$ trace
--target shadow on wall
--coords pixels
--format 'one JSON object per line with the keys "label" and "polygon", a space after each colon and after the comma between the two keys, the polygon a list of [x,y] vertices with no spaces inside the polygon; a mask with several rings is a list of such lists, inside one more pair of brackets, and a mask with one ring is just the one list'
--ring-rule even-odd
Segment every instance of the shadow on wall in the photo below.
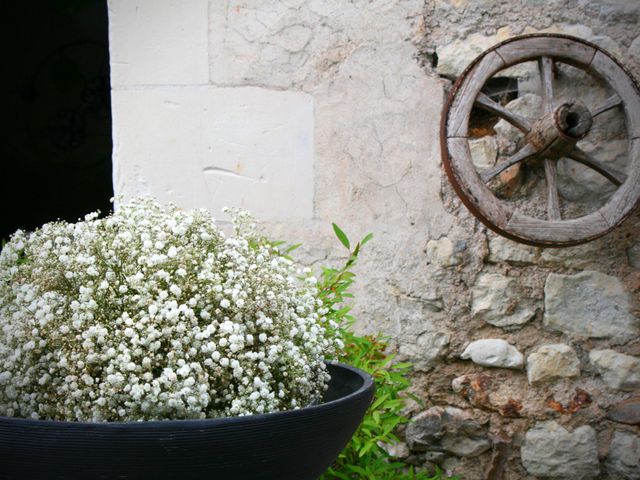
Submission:
{"label": "shadow on wall", "polygon": [[106,0],[58,0],[52,1],[13,2],[9,12],[4,13],[5,45],[6,97],[3,102],[4,130],[0,168],[0,238],[6,238],[18,228],[31,230],[45,222],[60,219],[74,221],[87,213],[99,209],[103,212],[111,211],[109,199],[113,194],[111,156],[112,152],[107,7]]}

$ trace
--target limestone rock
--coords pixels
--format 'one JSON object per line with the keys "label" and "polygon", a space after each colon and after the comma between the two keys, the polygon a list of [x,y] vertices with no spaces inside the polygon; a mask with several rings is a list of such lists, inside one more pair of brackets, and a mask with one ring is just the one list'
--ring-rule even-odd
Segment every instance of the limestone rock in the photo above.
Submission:
{"label": "limestone rock", "polygon": [[490,442],[487,435],[487,429],[484,422],[479,422],[470,412],[452,407],[432,407],[413,418],[406,431],[406,438],[409,448],[414,451],[431,452],[445,452],[460,457],[473,457],[481,454],[490,449]]}
{"label": "limestone rock", "polygon": [[489,261],[494,263],[503,262],[507,262],[515,264],[533,264],[537,258],[538,252],[537,248],[522,244],[497,235],[491,238],[489,242]]}
{"label": "limestone rock", "polygon": [[547,278],[544,290],[545,294],[545,311],[543,324],[548,329],[585,337],[610,338],[621,341],[635,337],[638,333],[639,319],[632,313],[629,295],[618,278],[593,271],[585,271],[575,275],[550,274]]}
{"label": "limestone rock", "polygon": [[430,264],[446,267],[454,266],[460,264],[461,262],[453,243],[448,237],[443,237],[436,240],[431,239],[427,243],[427,258]]}
{"label": "limestone rock", "polygon": [[640,388],[640,358],[620,353],[613,350],[592,350],[589,354],[589,358],[592,364],[595,365],[604,382],[612,388],[625,391],[634,391]]}
{"label": "limestone rock", "polygon": [[635,268],[640,270],[640,243],[636,243],[631,247],[627,251],[627,257],[630,265]]}
{"label": "limestone rock", "polygon": [[435,363],[444,353],[450,341],[450,335],[445,332],[426,332],[421,334],[411,343],[404,342],[400,345],[399,350],[400,355],[409,359],[413,363],[413,368],[417,371],[426,371],[433,367]]}
{"label": "limestone rock", "polygon": [[595,478],[599,475],[599,467],[596,431],[591,426],[582,426],[570,432],[554,421],[538,423],[526,433],[525,440],[521,450],[522,463],[528,473],[537,477],[543,477],[561,478],[565,480],[585,480]]}
{"label": "limestone rock", "polygon": [[397,459],[405,459],[409,457],[411,453],[406,443],[404,442],[398,442],[394,444],[390,444],[379,442],[378,441],[378,445],[386,451],[392,458]]}
{"label": "limestone rock", "polygon": [[472,159],[474,165],[477,169],[482,170],[490,168],[495,165],[497,156],[497,144],[495,138],[492,136],[487,136],[476,139],[469,139],[469,146]]}
{"label": "limestone rock", "polygon": [[511,327],[520,326],[528,321],[535,315],[535,311],[521,295],[519,291],[516,279],[497,274],[483,274],[479,278],[472,290],[472,312],[475,318],[480,318],[493,325],[501,327]]}
{"label": "limestone rock", "polygon": [[[512,30],[508,27],[502,27],[493,35],[487,35],[480,33],[473,33],[463,38],[457,39],[448,44],[437,46],[436,53],[438,57],[437,71],[439,75],[449,78],[453,78],[458,77],[471,62],[480,54],[491,47],[513,35]],[[517,77],[525,72],[529,70],[526,64],[522,64],[510,68],[501,72],[501,76]]]}
{"label": "limestone rock", "polygon": [[610,447],[610,452],[606,464],[607,471],[612,479],[636,480],[640,479],[640,438],[635,433],[616,431]]}
{"label": "limestone rock", "polygon": [[528,379],[530,384],[535,384],[553,380],[564,377],[572,377],[580,375],[580,363],[575,351],[567,345],[563,344],[553,344],[542,346],[535,352],[528,356],[527,361],[527,371]]}
{"label": "limestone rock", "polygon": [[452,390],[468,401],[473,407],[485,410],[498,412],[501,416],[515,418],[520,417],[524,406],[519,398],[513,396],[520,397],[521,393],[514,390],[514,385],[510,382],[505,382],[500,379],[500,374],[493,376],[488,375],[483,372],[464,374],[464,375],[454,378],[451,383]]}
{"label": "limestone rock", "polygon": [[518,190],[522,183],[523,178],[521,164],[516,164],[503,171],[496,177],[492,180],[490,188],[494,185],[496,189],[495,192],[501,198],[511,198]]}
{"label": "limestone rock", "polygon": [[491,367],[513,368],[517,369],[522,367],[524,362],[524,358],[521,352],[504,340],[500,339],[483,339],[472,342],[468,345],[460,357],[463,359],[470,359],[475,363],[482,366]]}
{"label": "limestone rock", "polygon": [[439,75],[450,78],[456,78],[463,72],[470,62],[484,51],[492,46],[497,42],[496,38],[490,37],[480,34],[472,34],[466,38],[457,40],[449,44],[436,47],[436,53],[438,58],[437,71]]}
{"label": "limestone rock", "polygon": [[608,413],[607,418],[616,422],[634,425],[640,425],[640,397],[632,398],[618,403],[611,408]]}
{"label": "limestone rock", "polygon": [[597,259],[598,254],[602,251],[603,246],[601,240],[596,240],[582,245],[558,249],[554,248],[542,249],[540,257],[540,265],[545,266],[555,266],[585,269],[594,264]]}

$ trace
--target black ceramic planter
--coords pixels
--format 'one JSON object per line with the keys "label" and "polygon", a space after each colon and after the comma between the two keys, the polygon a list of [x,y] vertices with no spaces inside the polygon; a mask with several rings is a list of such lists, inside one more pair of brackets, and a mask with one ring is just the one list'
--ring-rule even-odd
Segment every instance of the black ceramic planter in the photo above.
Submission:
{"label": "black ceramic planter", "polygon": [[89,423],[34,420],[0,417],[0,478],[11,480],[33,480],[76,479],[81,480],[118,479],[180,480],[195,479],[218,480],[313,480],[328,468],[354,433],[371,401],[374,391],[373,378],[359,369],[336,363],[329,363],[328,367],[332,378],[323,403],[298,410],[243,417],[213,419],[118,423]]}

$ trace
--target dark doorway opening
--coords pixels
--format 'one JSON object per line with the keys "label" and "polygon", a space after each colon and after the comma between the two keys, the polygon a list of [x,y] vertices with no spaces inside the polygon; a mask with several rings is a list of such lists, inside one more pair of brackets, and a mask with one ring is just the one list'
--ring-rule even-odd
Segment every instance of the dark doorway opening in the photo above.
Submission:
{"label": "dark doorway opening", "polygon": [[5,132],[0,163],[0,238],[6,239],[17,229],[32,230],[46,222],[59,219],[74,221],[92,211],[110,212],[112,192],[112,154],[107,0],[42,0],[25,2],[12,2],[3,15],[5,31],[5,77],[8,83],[3,109]]}

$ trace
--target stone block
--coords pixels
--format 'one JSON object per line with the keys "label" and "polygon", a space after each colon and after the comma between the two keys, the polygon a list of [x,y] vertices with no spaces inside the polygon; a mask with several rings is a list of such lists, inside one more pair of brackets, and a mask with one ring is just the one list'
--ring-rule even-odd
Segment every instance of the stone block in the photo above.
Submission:
{"label": "stone block", "polygon": [[411,361],[415,370],[420,371],[426,371],[433,367],[436,363],[443,355],[450,341],[450,335],[445,332],[424,332],[411,342],[408,338],[399,345],[399,353]]}
{"label": "stone block", "polygon": [[522,463],[528,473],[537,477],[561,478],[565,480],[586,480],[596,478],[600,472],[596,431],[591,426],[582,426],[570,432],[554,421],[538,423],[526,433],[524,443],[521,449],[521,455]]}
{"label": "stone block", "polygon": [[589,354],[589,358],[591,362],[597,369],[603,380],[609,387],[620,390],[627,391],[636,391],[640,389],[640,358],[633,356],[620,353],[613,350],[608,349],[606,350],[592,350]]}
{"label": "stone block", "polygon": [[530,384],[536,384],[554,380],[565,377],[574,377],[580,375],[580,363],[575,351],[567,345],[563,344],[554,344],[550,345],[544,345],[537,349],[537,351],[529,355],[527,359],[527,371],[528,379]]}
{"label": "stone block", "polygon": [[533,318],[535,314],[535,310],[529,301],[523,297],[518,288],[516,279],[499,274],[482,274],[472,289],[472,314],[490,324],[501,327],[519,327]]}
{"label": "stone block", "polygon": [[524,358],[521,352],[504,340],[500,339],[484,339],[477,340],[469,344],[461,355],[461,359],[470,359],[476,364],[487,367],[497,367],[518,369],[522,367],[524,363]]}
{"label": "stone block", "polygon": [[619,278],[594,271],[585,271],[575,275],[567,275],[551,273],[547,278],[544,290],[545,294],[545,309],[543,325],[548,329],[582,337],[609,338],[622,341],[635,337],[638,333],[640,321],[632,312],[630,297]]}
{"label": "stone block", "polygon": [[606,469],[612,479],[636,480],[640,478],[640,438],[636,433],[629,432],[615,431],[613,439],[610,448],[609,455],[606,462]]}
{"label": "stone block", "polygon": [[427,452],[445,452],[460,457],[475,457],[489,450],[491,445],[485,423],[476,418],[472,412],[452,407],[440,407],[436,406],[429,409],[413,418],[406,431],[406,438],[409,448],[414,451]]}
{"label": "stone block", "polygon": [[461,263],[461,259],[455,250],[453,242],[448,237],[444,237],[436,240],[432,239],[427,242],[427,258],[430,264],[438,266],[447,267],[458,265]]}
{"label": "stone block", "polygon": [[612,406],[607,415],[609,419],[619,423],[623,423],[631,425],[640,425],[640,397],[636,397],[618,403]]}
{"label": "stone block", "polygon": [[[467,66],[479,55],[496,44],[512,36],[511,30],[507,27],[501,29],[494,35],[489,36],[479,33],[473,33],[465,38],[457,39],[452,42],[445,45],[438,46],[436,49],[438,60],[437,70],[438,74],[448,78],[456,78],[461,75]],[[517,76],[520,70],[514,70],[511,76]]]}
{"label": "stone block", "polygon": [[496,263],[501,262],[505,262],[522,265],[535,263],[539,250],[535,247],[524,245],[501,236],[496,235],[491,237],[489,244],[489,256],[488,261]]}
{"label": "stone block", "polygon": [[598,239],[581,245],[563,248],[546,248],[541,250],[539,261],[540,266],[558,267],[587,269],[597,263],[599,252],[601,252],[603,247],[602,240]]}
{"label": "stone block", "polygon": [[640,242],[636,243],[627,250],[627,257],[630,265],[636,269],[640,270]]}
{"label": "stone block", "polygon": [[476,139],[469,139],[469,146],[473,163],[478,170],[483,170],[488,169],[494,166],[496,162],[498,149],[496,141],[493,136],[487,136]]}

